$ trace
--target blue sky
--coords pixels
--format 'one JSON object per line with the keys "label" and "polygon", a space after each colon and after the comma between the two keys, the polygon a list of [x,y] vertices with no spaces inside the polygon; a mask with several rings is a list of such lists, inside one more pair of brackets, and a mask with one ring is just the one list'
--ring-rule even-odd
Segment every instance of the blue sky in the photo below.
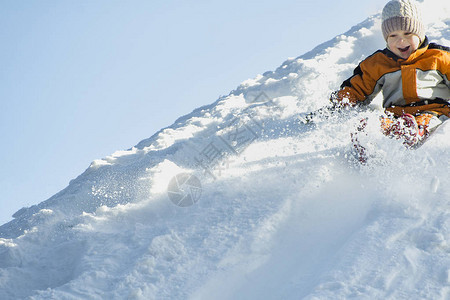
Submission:
{"label": "blue sky", "polygon": [[182,1],[168,0],[162,1],[72,0],[36,1],[0,0],[0,136],[1,140],[0,155],[0,224],[9,221],[12,214],[23,206],[31,206],[47,199],[68,185],[69,181],[83,172],[93,160],[107,156],[117,150],[127,149],[200,106],[212,103],[221,95],[226,95],[243,81],[269,70],[273,70],[289,57],[297,57],[357,24],[383,8],[386,0],[338,1],[301,1],[295,0],[263,1]]}

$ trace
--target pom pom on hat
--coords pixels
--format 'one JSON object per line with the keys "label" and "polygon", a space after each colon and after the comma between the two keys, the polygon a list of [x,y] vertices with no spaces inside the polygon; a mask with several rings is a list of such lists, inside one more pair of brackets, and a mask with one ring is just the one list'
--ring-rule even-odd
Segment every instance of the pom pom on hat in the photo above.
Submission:
{"label": "pom pom on hat", "polygon": [[425,39],[425,31],[423,23],[421,14],[417,7],[415,0],[390,0],[385,6],[382,12],[382,29],[383,35],[386,41],[391,32],[399,30],[402,30],[410,32],[419,36],[421,42]]}

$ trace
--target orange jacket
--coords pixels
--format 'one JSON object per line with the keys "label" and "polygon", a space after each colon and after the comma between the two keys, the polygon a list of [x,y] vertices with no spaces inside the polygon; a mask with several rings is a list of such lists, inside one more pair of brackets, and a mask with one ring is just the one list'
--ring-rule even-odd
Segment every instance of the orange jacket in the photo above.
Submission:
{"label": "orange jacket", "polygon": [[431,43],[429,43],[427,37],[420,47],[406,60],[400,58],[388,49],[379,50],[361,62],[355,70],[353,75],[341,85],[341,89],[335,94],[336,99],[340,101],[347,99],[351,104],[370,103],[381,90],[384,98],[382,107],[398,116],[404,113],[416,114],[425,111],[433,111],[441,115],[444,114],[450,117],[450,48]]}

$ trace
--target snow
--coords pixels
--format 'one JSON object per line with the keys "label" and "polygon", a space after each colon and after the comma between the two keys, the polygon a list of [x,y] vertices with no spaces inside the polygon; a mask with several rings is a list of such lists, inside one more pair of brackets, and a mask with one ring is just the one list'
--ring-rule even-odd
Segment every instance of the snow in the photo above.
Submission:
{"label": "snow", "polygon": [[[18,211],[11,222],[0,227],[0,299],[349,299],[450,299],[450,177],[450,123],[444,123],[423,147],[409,151],[398,142],[379,133],[378,120],[379,111],[348,112],[308,126],[299,121],[299,114],[327,105],[329,95],[349,75],[360,60],[382,46],[379,15],[375,15],[332,40],[297,58],[290,58],[277,69],[247,80],[228,95],[179,119],[175,123],[129,149],[95,161],[65,189],[44,202]],[[422,5],[439,12],[433,19],[427,15],[430,39],[441,43],[450,41],[449,1],[425,0]],[[371,156],[367,165],[356,164],[351,154],[350,133],[354,131],[360,119],[368,117],[367,135],[360,136]],[[193,197],[196,203],[187,207],[176,206],[170,199],[168,190]],[[198,179],[202,186],[178,186],[179,182],[171,181],[177,174],[188,174]]]}

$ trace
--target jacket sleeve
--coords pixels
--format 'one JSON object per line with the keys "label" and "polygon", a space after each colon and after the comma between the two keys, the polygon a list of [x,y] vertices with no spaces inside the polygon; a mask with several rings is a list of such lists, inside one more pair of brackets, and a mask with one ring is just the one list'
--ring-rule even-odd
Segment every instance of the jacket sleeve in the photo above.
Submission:
{"label": "jacket sleeve", "polygon": [[449,89],[450,89],[450,48],[446,48],[445,57],[445,68],[444,73],[446,78],[444,78],[446,84]]}
{"label": "jacket sleeve", "polygon": [[450,90],[450,47],[445,46],[433,43],[430,43],[429,48],[430,49],[437,49],[442,51],[443,55],[441,59],[442,63],[442,66],[441,66],[439,71],[444,75],[444,79],[445,83]]}
{"label": "jacket sleeve", "polygon": [[347,103],[351,105],[355,105],[359,103],[369,103],[380,91],[383,85],[377,82],[379,77],[380,69],[377,63],[379,56],[381,51],[378,51],[364,60],[354,69],[352,76],[343,82],[339,90],[333,94],[332,99],[340,102]]}

